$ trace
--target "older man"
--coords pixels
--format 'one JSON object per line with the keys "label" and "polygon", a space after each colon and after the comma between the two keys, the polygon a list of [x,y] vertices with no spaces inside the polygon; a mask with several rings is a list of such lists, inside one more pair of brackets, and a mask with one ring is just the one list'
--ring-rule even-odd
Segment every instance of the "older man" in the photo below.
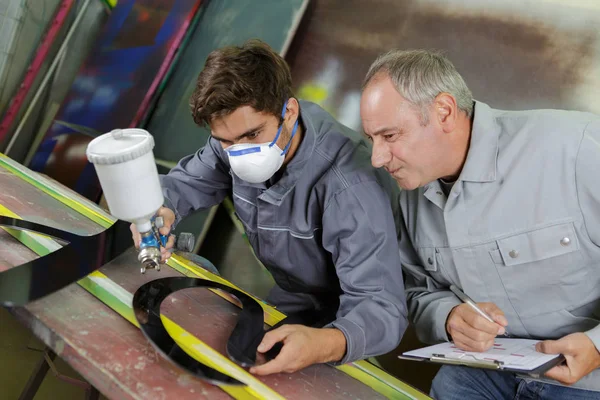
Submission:
{"label": "older man", "polygon": [[[546,380],[537,381],[511,374],[460,367],[443,366],[433,382],[432,395],[439,399],[478,398],[513,398],[530,395],[534,398],[600,398],[600,183],[600,117],[589,113],[548,110],[513,112],[493,109],[484,103],[474,101],[466,84],[449,60],[436,52],[417,51],[391,51],[375,61],[366,77],[361,102],[361,114],[365,133],[373,142],[372,165],[386,169],[404,190],[400,198],[403,217],[400,245],[410,315],[423,342],[434,343],[452,340],[463,350],[482,351],[489,349],[496,335],[509,331],[517,337],[547,339],[538,344],[538,352],[565,354],[567,364],[549,369]],[[448,288],[452,283],[460,287],[496,321],[489,322],[460,301]]]}

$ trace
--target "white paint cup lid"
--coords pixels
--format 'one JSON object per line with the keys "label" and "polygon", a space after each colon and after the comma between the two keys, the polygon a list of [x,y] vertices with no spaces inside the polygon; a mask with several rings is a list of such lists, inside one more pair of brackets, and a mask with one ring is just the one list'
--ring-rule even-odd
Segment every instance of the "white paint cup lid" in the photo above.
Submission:
{"label": "white paint cup lid", "polygon": [[91,163],[105,165],[117,164],[136,159],[153,150],[154,142],[152,135],[144,129],[130,128],[126,129],[116,129],[110,132],[104,134],[94,139],[88,144],[86,152],[87,158]]}

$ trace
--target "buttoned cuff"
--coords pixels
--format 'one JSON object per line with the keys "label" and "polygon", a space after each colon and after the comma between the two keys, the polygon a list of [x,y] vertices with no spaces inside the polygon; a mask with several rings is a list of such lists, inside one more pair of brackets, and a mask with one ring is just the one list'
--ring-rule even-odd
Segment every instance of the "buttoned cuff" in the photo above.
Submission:
{"label": "buttoned cuff", "polygon": [[446,323],[449,315],[453,308],[463,303],[457,298],[450,298],[438,305],[435,311],[434,315],[435,315],[432,329],[433,331],[434,343],[446,342],[450,341],[446,329]]}
{"label": "buttoned cuff", "polygon": [[351,320],[344,318],[339,318],[323,328],[337,328],[343,333],[346,339],[346,352],[341,361],[330,363],[330,364],[335,366],[344,364],[364,358],[366,342],[365,334],[362,328]]}
{"label": "buttoned cuff", "polygon": [[600,325],[599,325],[594,328],[584,333],[591,339],[595,346],[598,351],[600,352]]}

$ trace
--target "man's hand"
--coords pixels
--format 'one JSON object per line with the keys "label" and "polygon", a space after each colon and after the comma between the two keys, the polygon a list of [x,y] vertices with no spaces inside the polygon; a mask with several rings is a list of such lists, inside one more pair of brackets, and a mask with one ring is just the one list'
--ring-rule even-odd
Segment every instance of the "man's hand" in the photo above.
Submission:
{"label": "man's hand", "polygon": [[[158,231],[163,235],[167,235],[171,232],[171,227],[175,221],[175,216],[174,212],[170,209],[166,207],[161,207],[157,212],[157,216],[163,216],[164,225]],[[169,249],[173,248],[175,241],[175,237],[172,235],[170,235],[167,242],[166,246],[164,247],[161,246],[161,253],[162,255],[161,260],[163,263],[169,258],[171,253]],[[135,224],[131,224],[130,228],[132,235],[132,237],[135,247],[139,249],[141,238],[141,236],[136,227]]]}
{"label": "man's hand", "polygon": [[600,354],[591,339],[585,333],[574,333],[557,340],[548,340],[540,342],[536,345],[536,351],[547,354],[563,354],[566,360],[566,365],[560,365],[554,367],[545,373],[547,377],[554,379],[564,384],[571,385],[575,383],[595,369],[600,367]]}
{"label": "man's hand", "polygon": [[249,372],[259,375],[267,375],[282,372],[292,373],[313,364],[340,361],[346,353],[346,340],[344,335],[340,330],[332,328],[312,328],[301,325],[285,325],[266,333],[258,349],[261,354],[269,351],[277,342],[283,342],[283,346],[278,356],[272,360],[260,366],[252,367]]}
{"label": "man's hand", "polygon": [[455,345],[459,348],[466,351],[482,352],[487,350],[492,347],[495,337],[505,333],[505,327],[508,323],[502,311],[494,303],[477,303],[478,307],[493,319],[497,323],[493,323],[487,320],[475,311],[472,307],[467,304],[462,304],[453,308],[448,317],[446,324],[446,330],[450,334]]}

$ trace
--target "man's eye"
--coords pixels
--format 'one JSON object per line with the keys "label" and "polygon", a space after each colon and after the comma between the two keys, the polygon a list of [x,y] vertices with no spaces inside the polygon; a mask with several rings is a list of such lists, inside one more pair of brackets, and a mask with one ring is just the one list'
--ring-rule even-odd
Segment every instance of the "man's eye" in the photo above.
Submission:
{"label": "man's eye", "polygon": [[372,142],[373,140],[373,138],[371,136],[367,135],[365,135],[366,139]]}
{"label": "man's eye", "polygon": [[258,132],[254,132],[247,135],[248,140],[249,139],[253,139],[257,137],[259,133]]}
{"label": "man's eye", "polygon": [[386,141],[389,141],[395,138],[396,134],[394,133],[395,134],[391,134],[383,135],[383,136]]}

